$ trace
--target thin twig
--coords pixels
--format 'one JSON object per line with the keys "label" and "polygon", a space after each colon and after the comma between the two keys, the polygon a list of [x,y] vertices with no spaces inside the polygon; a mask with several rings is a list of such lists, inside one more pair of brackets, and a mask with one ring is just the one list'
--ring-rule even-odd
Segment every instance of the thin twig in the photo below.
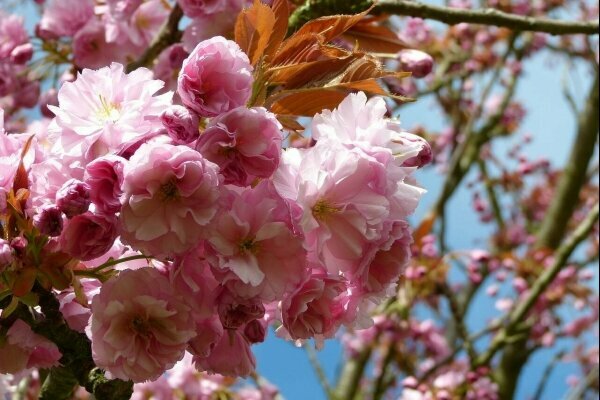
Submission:
{"label": "thin twig", "polygon": [[564,266],[572,253],[575,249],[589,234],[598,218],[599,208],[597,203],[569,238],[559,247],[554,256],[554,260],[551,266],[544,271],[532,285],[528,295],[522,302],[518,303],[514,310],[509,314],[507,325],[494,338],[487,351],[478,359],[476,364],[481,365],[488,364],[496,353],[506,342],[515,331],[518,325],[523,322],[525,317],[533,307],[539,297],[552,282]]}
{"label": "thin twig", "polygon": [[304,342],[303,347],[305,350],[308,357],[309,361],[315,372],[317,376],[322,387],[329,397],[331,397],[332,389],[329,383],[325,373],[323,369],[318,360],[315,350],[309,342]]}

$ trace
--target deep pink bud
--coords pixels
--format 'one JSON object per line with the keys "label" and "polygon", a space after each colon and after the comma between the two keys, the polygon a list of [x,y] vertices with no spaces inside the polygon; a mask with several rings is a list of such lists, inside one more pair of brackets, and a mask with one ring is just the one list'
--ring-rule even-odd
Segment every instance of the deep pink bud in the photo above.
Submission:
{"label": "deep pink bud", "polygon": [[256,319],[247,324],[243,331],[245,336],[251,344],[260,343],[264,341],[266,337],[266,330],[265,325],[262,320]]}
{"label": "deep pink bud", "polygon": [[63,219],[61,210],[57,206],[53,205],[48,205],[42,207],[38,214],[35,215],[34,220],[34,225],[39,229],[41,233],[52,237],[59,236],[62,230],[63,226]]}
{"label": "deep pink bud", "polygon": [[40,111],[42,115],[49,118],[53,118],[55,115],[48,107],[48,105],[57,106],[58,108],[58,93],[56,89],[50,88],[48,91],[44,92],[40,95],[39,101]]}
{"label": "deep pink bud", "polygon": [[13,49],[10,55],[11,61],[16,64],[24,64],[28,62],[32,58],[33,52],[33,47],[31,43],[26,43],[18,46]]}
{"label": "deep pink bud", "polygon": [[125,159],[114,155],[108,155],[96,159],[86,166],[85,179],[90,188],[90,198],[97,208],[100,213],[113,214],[119,211],[121,207],[119,199],[122,193],[122,185],[124,177],[123,171],[126,161]]}
{"label": "deep pink bud", "polygon": [[21,257],[25,255],[25,253],[28,243],[27,239],[21,236],[17,237],[16,237],[11,240],[10,245],[13,249],[14,253],[17,257]]}
{"label": "deep pink bud", "polygon": [[88,209],[91,202],[90,197],[90,187],[88,184],[75,179],[70,179],[56,192],[56,205],[69,219],[77,215],[85,213]]}
{"label": "deep pink bud", "polygon": [[418,50],[410,49],[405,49],[398,53],[397,57],[400,62],[400,70],[411,72],[414,78],[422,78],[428,75],[433,70],[433,58],[428,54]]}
{"label": "deep pink bud", "polygon": [[187,108],[177,105],[173,105],[167,109],[161,114],[160,118],[170,137],[178,144],[186,144],[196,140],[199,136],[199,120],[197,114],[190,112]]}
{"label": "deep pink bud", "polygon": [[181,68],[183,61],[190,55],[184,48],[182,44],[177,44],[170,47],[168,55],[169,64],[172,69],[177,69]]}
{"label": "deep pink bud", "polygon": [[99,257],[105,254],[112,246],[118,235],[116,218],[112,216],[97,215],[87,211],[86,213],[78,215],[69,220],[62,232],[60,239],[60,245],[62,250],[83,261],[91,260]]}

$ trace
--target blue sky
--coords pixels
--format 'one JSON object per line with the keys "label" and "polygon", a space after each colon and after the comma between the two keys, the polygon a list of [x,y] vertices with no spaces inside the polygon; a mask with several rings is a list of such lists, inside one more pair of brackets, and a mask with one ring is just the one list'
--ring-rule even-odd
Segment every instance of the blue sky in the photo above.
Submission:
{"label": "blue sky", "polygon": [[[520,131],[531,133],[534,139],[533,144],[528,147],[528,156],[533,159],[541,156],[548,157],[554,165],[564,165],[575,131],[575,120],[562,94],[560,82],[563,75],[562,64],[549,69],[547,63],[548,57],[544,55],[526,63],[525,75],[517,90],[517,98],[522,101],[528,113]],[[257,357],[259,373],[279,387],[287,400],[326,399],[304,350],[271,334],[265,343],[252,347]],[[487,233],[486,229],[480,226],[478,216],[471,212],[471,194],[463,188],[457,192],[448,205],[448,243],[451,248],[473,248],[475,243],[480,246]],[[432,99],[424,99],[402,109],[400,116],[403,126],[408,129],[415,125],[420,124],[436,129],[442,126],[443,121],[436,110],[432,110]],[[553,356],[553,351],[538,351],[525,369],[515,399],[525,399],[534,391],[544,368]],[[418,173],[417,178],[422,186],[428,190],[413,219],[417,222],[429,208],[441,190],[442,178],[430,169]],[[334,381],[343,359],[340,343],[331,339],[317,355],[330,381]],[[567,391],[565,379],[570,374],[579,372],[574,366],[566,365],[555,370],[545,392],[544,399],[556,399]],[[476,330],[483,325],[494,306],[493,301],[485,296],[479,296],[469,314],[467,323],[472,330]],[[583,99],[591,82],[588,72],[580,67],[570,72],[576,77],[574,81],[575,98]],[[37,18],[31,1],[23,1],[21,10],[30,29]],[[508,147],[508,143],[499,143],[493,148],[501,153]],[[558,349],[565,347],[568,343],[559,343]]]}

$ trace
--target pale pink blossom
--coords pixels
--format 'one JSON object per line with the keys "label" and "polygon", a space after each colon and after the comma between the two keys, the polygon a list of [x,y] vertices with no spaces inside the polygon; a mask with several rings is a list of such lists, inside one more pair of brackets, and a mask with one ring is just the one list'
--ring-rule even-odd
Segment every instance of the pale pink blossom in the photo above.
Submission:
{"label": "pale pink blossom", "polygon": [[221,184],[217,171],[217,166],[206,160],[197,152],[187,147],[156,143],[142,145],[131,158],[124,171],[124,177],[121,216],[121,233],[123,241],[144,252],[154,255],[166,255],[181,254],[198,244],[203,234],[203,229],[216,214]]}
{"label": "pale pink blossom", "polygon": [[11,14],[12,15],[7,15],[0,11],[0,60],[8,58],[16,47],[20,45],[28,42],[28,35],[23,24],[23,17]]}
{"label": "pale pink blossom", "polygon": [[228,376],[245,377],[254,371],[256,363],[255,358],[250,348],[250,344],[243,334],[236,330],[231,330],[224,334],[213,349],[208,357],[203,357],[195,356],[193,359],[197,369]]}
{"label": "pale pink blossom", "polygon": [[114,62],[110,66],[96,70],[83,69],[74,82],[65,82],[58,93],[59,107],[48,106],[56,114],[53,130],[60,133],[53,151],[87,162],[111,152],[123,151],[140,140],[154,134],[163,128],[158,115],[170,105],[171,93],[155,96],[156,92],[162,88],[163,82],[152,79],[152,72],[142,67],[126,75],[123,65]]}
{"label": "pale pink blossom", "polygon": [[237,16],[244,6],[248,4],[248,0],[221,0],[219,3],[226,5],[222,9],[209,15],[205,14],[201,14],[193,18],[190,24],[185,28],[182,39],[183,45],[186,51],[190,52],[202,41],[216,36],[233,37],[234,26]]}
{"label": "pale pink blossom", "polygon": [[196,143],[196,149],[205,157],[219,166],[227,184],[246,186],[258,178],[264,179],[269,178],[278,167],[281,153],[282,133],[282,127],[274,115],[261,107],[250,108],[240,107],[214,118]]}
{"label": "pale pink blossom", "polygon": [[47,339],[33,332],[29,326],[23,320],[16,319],[6,333],[6,337],[0,343],[0,373],[7,374],[5,373],[14,374],[28,368],[50,368],[59,365],[59,360],[62,355],[56,345]]}
{"label": "pale pink blossom", "polygon": [[122,62],[126,62],[127,47],[107,42],[105,36],[105,27],[98,19],[92,18],[87,22],[85,26],[77,31],[73,38],[73,55],[74,63],[81,68],[100,68],[107,65],[112,61]]}
{"label": "pale pink blossom", "polygon": [[73,289],[68,289],[61,292],[57,295],[60,306],[60,311],[68,325],[72,329],[84,333],[89,321],[91,314],[89,302],[100,291],[101,283],[95,279],[86,279],[81,281],[78,289],[83,296],[78,297]]}
{"label": "pale pink blossom", "polygon": [[247,56],[236,43],[219,36],[200,42],[183,63],[178,80],[178,92],[184,105],[204,117],[212,117],[246,104],[250,96],[252,88],[252,75],[253,69]]}
{"label": "pale pink blossom", "polygon": [[225,280],[236,278],[245,284],[255,287],[264,300],[273,300],[294,287],[302,279],[306,261],[301,236],[293,231],[290,214],[285,202],[270,186],[268,182],[264,181],[254,188],[247,189],[240,193],[231,192],[231,204],[229,208],[218,215],[207,238],[212,250],[213,264],[226,271],[230,271],[234,276]]}
{"label": "pale pink blossom", "polygon": [[53,204],[55,201],[56,192],[71,178],[83,180],[83,168],[76,166],[66,164],[61,160],[52,157],[40,162],[32,165],[29,172],[32,203],[33,207],[38,207],[44,204]]}
{"label": "pale pink blossom", "polygon": [[51,35],[55,37],[66,36],[73,36],[94,16],[94,2],[91,0],[52,0],[44,6],[44,11],[41,19],[39,23],[39,30],[43,32],[44,37]]}
{"label": "pale pink blossom", "polygon": [[[306,236],[306,245],[311,256],[316,258],[332,272],[356,270],[364,258],[365,252],[371,243],[380,239],[384,233],[384,222],[390,217],[390,201],[386,195],[387,180],[386,171],[383,165],[368,157],[359,149],[349,150],[330,142],[302,152],[296,171],[292,168],[287,166],[277,172],[274,178],[275,185],[281,194],[298,202],[303,207],[302,227]],[[287,150],[283,158],[284,162],[289,160],[288,155],[292,156],[296,152]]]}
{"label": "pale pink blossom", "polygon": [[157,379],[165,370],[170,368],[183,357],[187,342],[194,337],[193,322],[188,316],[189,308],[176,294],[166,278],[162,276],[158,270],[151,268],[142,268],[135,270],[126,270],[103,284],[99,294],[92,299],[92,318],[88,334],[92,341],[92,354],[96,365],[107,370],[111,376],[136,382]]}
{"label": "pale pink blossom", "polygon": [[137,1],[109,1],[107,11],[104,15],[104,22],[106,33],[106,41],[110,43],[116,43],[132,50],[148,46],[157,34],[169,14],[169,9],[168,4],[161,0],[153,0],[141,2]]}
{"label": "pale pink blossom", "polygon": [[177,0],[185,15],[191,18],[202,16],[212,15],[225,9],[230,1],[226,0]]}
{"label": "pale pink blossom", "polygon": [[329,276],[324,271],[315,271],[297,288],[283,299],[281,307],[283,326],[292,339],[307,339],[315,337],[327,338],[333,336],[341,324],[344,310],[340,296],[345,290],[345,285],[339,277]]}

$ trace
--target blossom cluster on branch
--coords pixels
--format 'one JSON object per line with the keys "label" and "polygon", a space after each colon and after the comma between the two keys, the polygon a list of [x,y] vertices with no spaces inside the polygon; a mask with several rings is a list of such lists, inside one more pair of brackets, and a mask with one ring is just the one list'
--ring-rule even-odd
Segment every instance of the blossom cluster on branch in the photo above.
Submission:
{"label": "blossom cluster on branch", "polygon": [[[22,17],[0,11],[0,397],[55,399],[281,399],[280,391],[257,373],[253,346],[266,340],[269,331],[298,346],[305,345],[327,395],[333,400],[397,398],[403,400],[512,399],[531,355],[544,349],[553,353],[533,396],[539,400],[556,364],[577,362],[583,376],[569,379],[575,397],[597,392],[598,348],[588,341],[598,330],[597,273],[588,267],[598,260],[598,184],[597,180],[598,78],[597,7],[582,1],[484,1],[480,11],[468,0],[452,0],[444,7],[407,1],[175,0],[30,0],[38,6],[39,19],[29,35]],[[576,136],[566,168],[557,168],[547,157],[531,157],[532,136],[521,132],[530,107],[517,93],[529,60],[547,54],[586,66],[595,79],[583,102],[566,83],[562,91],[577,119]],[[474,247],[456,248],[448,234],[455,194],[465,188],[473,203],[461,211],[479,221],[485,234]],[[333,337],[341,340],[347,358],[333,387],[310,352]],[[410,102],[432,100],[442,125],[425,120],[407,132],[394,115],[410,111]],[[439,172],[431,206],[420,222],[411,219],[426,191],[417,182],[421,168]],[[473,325],[475,303],[492,305]],[[553,20],[555,15],[575,16],[576,22]],[[427,21],[427,17],[452,25],[444,29]],[[42,118],[28,122],[36,106]]]}

